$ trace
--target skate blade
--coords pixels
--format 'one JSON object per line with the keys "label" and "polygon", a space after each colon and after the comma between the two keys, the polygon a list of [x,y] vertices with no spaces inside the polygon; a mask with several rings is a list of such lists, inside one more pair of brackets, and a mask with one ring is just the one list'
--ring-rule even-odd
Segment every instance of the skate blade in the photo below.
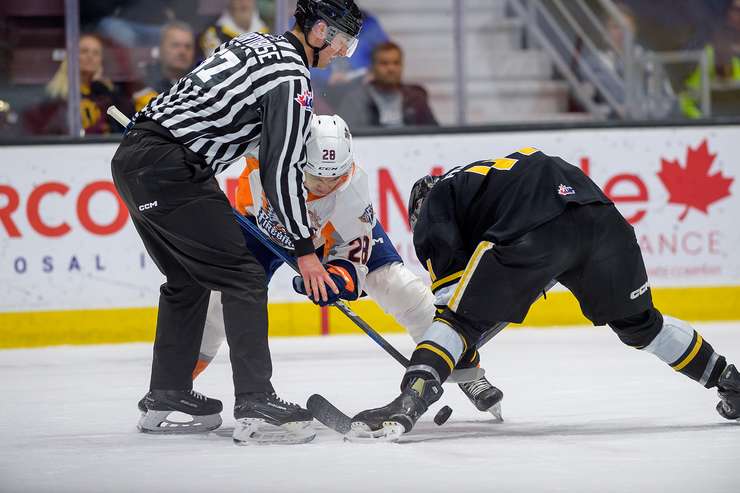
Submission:
{"label": "skate blade", "polygon": [[273,444],[301,444],[310,442],[316,437],[316,433],[312,426],[312,421],[298,421],[286,423],[280,426],[267,423],[264,419],[256,418],[242,418],[237,420],[237,423],[233,433],[233,440],[236,445],[245,445],[256,444],[260,445]]}
{"label": "skate blade", "polygon": [[345,436],[346,441],[357,443],[370,443],[393,442],[397,441],[405,431],[404,427],[400,423],[393,421],[385,421],[380,429],[376,430],[371,430],[369,426],[363,422],[352,422],[350,431]]}
{"label": "skate blade", "polygon": [[488,412],[492,414],[496,422],[503,422],[504,420],[502,416],[501,402],[499,400],[499,402],[495,404],[490,408],[489,407]]}
{"label": "skate blade", "polygon": [[[221,414],[216,414],[200,416],[191,415],[174,411],[165,411],[149,410],[141,415],[137,427],[142,433],[165,434],[191,434],[208,432],[216,429],[220,427],[222,423]],[[182,417],[186,420],[177,420],[170,416],[174,414],[177,417]]]}

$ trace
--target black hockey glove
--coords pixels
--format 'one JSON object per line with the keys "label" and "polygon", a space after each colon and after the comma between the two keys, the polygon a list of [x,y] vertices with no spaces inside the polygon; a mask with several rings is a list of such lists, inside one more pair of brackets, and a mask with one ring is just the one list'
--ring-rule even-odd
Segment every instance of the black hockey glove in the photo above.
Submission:
{"label": "black hockey glove", "polygon": [[[330,289],[327,288],[327,301],[319,300],[317,303],[311,296],[309,299],[320,306],[326,306],[335,302],[340,299],[349,300],[355,300],[358,298],[357,287],[357,275],[354,265],[348,261],[339,259],[335,259],[325,265],[326,269],[339,290],[339,293],[335,293]],[[297,276],[293,278],[293,286],[295,291],[300,294],[306,295],[305,285],[301,276]]]}

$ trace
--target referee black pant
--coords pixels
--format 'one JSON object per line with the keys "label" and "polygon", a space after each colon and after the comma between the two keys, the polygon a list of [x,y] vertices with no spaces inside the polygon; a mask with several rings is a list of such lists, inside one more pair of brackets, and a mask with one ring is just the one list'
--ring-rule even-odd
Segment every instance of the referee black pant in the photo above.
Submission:
{"label": "referee black pant", "polygon": [[247,248],[229,203],[209,168],[200,157],[183,146],[170,140],[168,132],[153,122],[139,123],[125,136],[112,161],[112,173],[115,185],[149,254],[167,279],[160,289],[159,308],[154,346],[150,389],[192,389],[192,373],[197,361],[211,290],[221,291],[226,335],[230,350],[235,392],[273,392],[270,381],[272,368],[268,343],[267,288],[264,270]]}

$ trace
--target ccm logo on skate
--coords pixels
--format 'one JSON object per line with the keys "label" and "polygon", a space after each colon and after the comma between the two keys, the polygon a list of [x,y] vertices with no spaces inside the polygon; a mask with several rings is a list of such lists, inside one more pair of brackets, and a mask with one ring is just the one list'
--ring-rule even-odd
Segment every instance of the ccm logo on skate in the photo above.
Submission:
{"label": "ccm logo on skate", "polygon": [[633,300],[644,294],[649,288],[649,282],[646,282],[646,283],[634,291],[630,293],[630,299]]}
{"label": "ccm logo on skate", "polygon": [[142,211],[148,210],[158,206],[158,202],[156,201],[150,203],[139,205],[138,208],[141,212]]}

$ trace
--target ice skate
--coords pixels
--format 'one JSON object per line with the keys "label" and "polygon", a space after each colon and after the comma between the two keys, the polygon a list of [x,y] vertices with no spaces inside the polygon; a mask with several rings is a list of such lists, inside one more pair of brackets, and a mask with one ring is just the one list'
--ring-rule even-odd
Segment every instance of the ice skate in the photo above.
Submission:
{"label": "ice skate", "polygon": [[237,423],[233,433],[233,440],[237,445],[260,444],[297,444],[310,442],[315,438],[316,433],[312,426],[313,417],[307,410],[296,404],[282,400],[274,393],[249,393],[238,395],[233,413]]}
{"label": "ice skate", "polygon": [[[216,429],[223,423],[219,413],[223,410],[221,401],[209,398],[197,392],[190,390],[150,390],[138,404],[141,415],[137,427],[141,432],[150,433],[175,434],[208,432]],[[178,419],[173,413],[181,414],[184,419]]]}
{"label": "ice skate", "polygon": [[404,433],[410,432],[416,422],[429,406],[441,397],[443,390],[440,384],[435,380],[425,380],[419,377],[415,377],[407,385],[399,396],[386,406],[363,411],[352,418],[351,429],[346,435],[348,440],[362,442],[395,441]]}
{"label": "ice skate", "polygon": [[459,384],[460,388],[478,410],[491,413],[497,421],[503,421],[501,409],[501,402],[503,398],[503,392],[499,389],[491,384],[484,376],[476,380]]}
{"label": "ice skate", "polygon": [[740,374],[734,365],[730,364],[725,369],[719,378],[717,386],[718,388],[718,394],[721,400],[715,407],[721,416],[729,420],[735,420],[740,421]]}

